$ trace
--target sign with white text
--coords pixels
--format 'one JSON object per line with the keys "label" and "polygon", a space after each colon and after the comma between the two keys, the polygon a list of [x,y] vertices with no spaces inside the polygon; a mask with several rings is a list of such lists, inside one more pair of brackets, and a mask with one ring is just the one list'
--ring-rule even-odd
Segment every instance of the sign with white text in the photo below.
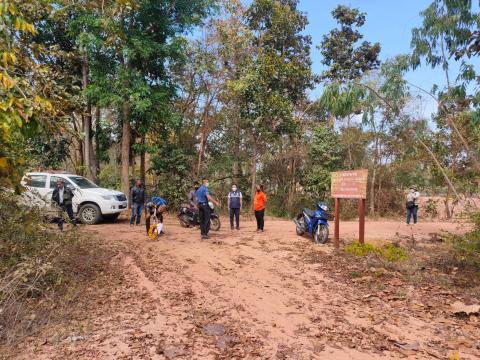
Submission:
{"label": "sign with white text", "polygon": [[331,172],[331,198],[360,199],[365,199],[367,194],[367,188],[368,170],[364,169],[358,170]]}

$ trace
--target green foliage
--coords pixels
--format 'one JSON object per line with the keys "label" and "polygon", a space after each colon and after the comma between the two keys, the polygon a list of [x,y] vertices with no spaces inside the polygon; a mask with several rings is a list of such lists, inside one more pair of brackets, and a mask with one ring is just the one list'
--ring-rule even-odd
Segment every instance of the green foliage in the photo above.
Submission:
{"label": "green foliage", "polygon": [[344,247],[345,252],[359,257],[363,257],[371,253],[376,253],[378,249],[377,247],[369,243],[361,244],[358,242],[352,242]]}
{"label": "green foliage", "polygon": [[364,40],[359,47],[354,46],[364,37],[356,28],[362,27],[365,22],[366,14],[361,12],[357,9],[348,7],[343,5],[339,5],[332,11],[332,15],[341,28],[331,30],[328,35],[325,35],[321,43],[318,47],[323,55],[322,63],[330,68],[322,73],[322,79],[327,79],[335,81],[349,81],[360,78],[366,71],[378,68],[380,62],[378,58],[381,48],[379,43],[372,44]]}
{"label": "green foliage", "polygon": [[40,135],[29,140],[28,143],[27,157],[33,159],[29,162],[32,167],[36,165],[44,168],[59,169],[64,161],[66,161],[69,157],[69,148],[71,144],[70,138],[62,137],[49,137]]}
{"label": "green foliage", "polygon": [[459,265],[473,267],[477,272],[480,268],[480,211],[477,210],[470,213],[470,218],[475,228],[463,235],[455,235],[450,237],[449,239],[453,249],[453,256]]}
{"label": "green foliage", "polygon": [[152,160],[153,164],[152,169],[156,176],[154,189],[152,195],[162,196],[168,201],[170,209],[177,209],[182,203],[186,203],[188,193],[193,184],[194,179],[190,176],[191,166],[191,155],[181,149],[176,148],[175,146],[166,144],[165,146],[160,147],[157,153]]}
{"label": "green foliage", "polygon": [[423,206],[423,210],[426,215],[432,218],[437,217],[438,213],[438,204],[436,200],[432,199],[428,199]]}
{"label": "green foliage", "polygon": [[306,16],[297,10],[297,1],[284,2],[269,0],[255,0],[244,15],[248,26],[252,33],[252,48],[256,49],[254,56],[245,64],[243,76],[235,86],[239,90],[243,104],[241,111],[242,117],[248,120],[248,128],[265,137],[274,134],[291,132],[294,125],[292,114],[295,105],[305,98],[305,90],[311,87],[312,83],[310,52],[311,37],[300,34],[308,24]]}
{"label": "green foliage", "polygon": [[379,247],[372,244],[367,243],[361,244],[358,242],[352,242],[344,247],[344,252],[360,257],[364,257],[370,254],[378,254],[384,258],[388,261],[392,262],[403,261],[407,259],[408,255],[405,249],[402,248],[393,244],[389,244]]}
{"label": "green foliage", "polygon": [[61,103],[67,91],[56,83],[58,75],[49,67],[39,61],[40,56],[46,53],[45,49],[34,45],[31,38],[39,32],[33,24],[53,11],[50,1],[39,1],[32,3],[13,1],[3,1],[0,5],[0,55],[1,59],[0,72],[0,186],[16,186],[21,176],[25,166],[25,149],[17,145],[24,144],[26,140],[42,132],[47,133],[61,132],[63,124],[61,110],[57,105]]}
{"label": "green foliage", "polygon": [[342,165],[342,146],[339,141],[338,136],[332,128],[326,126],[318,125],[313,130],[313,135],[311,141],[311,149],[309,155],[310,160],[309,165],[306,171],[304,182],[305,189],[310,196],[316,200],[325,198],[330,189],[330,172],[340,169]]}
{"label": "green foliage", "polygon": [[97,181],[99,186],[110,189],[120,190],[120,178],[118,168],[118,166],[113,164],[107,164],[102,166],[100,171],[97,177]]}

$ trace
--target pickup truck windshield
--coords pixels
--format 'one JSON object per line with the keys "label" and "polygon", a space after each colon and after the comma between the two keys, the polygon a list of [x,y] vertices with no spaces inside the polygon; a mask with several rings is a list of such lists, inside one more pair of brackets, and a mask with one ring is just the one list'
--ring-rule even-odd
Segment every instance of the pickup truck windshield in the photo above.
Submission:
{"label": "pickup truck windshield", "polygon": [[79,176],[69,176],[68,178],[76,185],[80,188],[82,189],[97,188],[98,188],[98,186],[89,180],[83,177]]}

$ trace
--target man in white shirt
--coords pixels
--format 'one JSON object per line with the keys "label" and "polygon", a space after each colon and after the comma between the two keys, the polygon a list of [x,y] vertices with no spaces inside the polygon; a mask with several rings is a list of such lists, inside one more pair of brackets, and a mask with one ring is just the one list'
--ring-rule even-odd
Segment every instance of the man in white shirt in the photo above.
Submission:
{"label": "man in white shirt", "polygon": [[418,206],[419,197],[420,195],[415,185],[410,186],[410,191],[407,195],[406,202],[406,208],[407,212],[406,219],[406,224],[409,225],[410,223],[411,217],[413,217],[414,226],[417,222],[417,218]]}

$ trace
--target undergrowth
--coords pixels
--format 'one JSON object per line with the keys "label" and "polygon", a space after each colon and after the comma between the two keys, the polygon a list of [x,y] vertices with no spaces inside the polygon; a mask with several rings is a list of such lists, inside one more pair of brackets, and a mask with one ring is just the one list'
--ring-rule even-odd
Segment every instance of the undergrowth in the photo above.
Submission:
{"label": "undergrowth", "polygon": [[96,276],[107,269],[109,261],[106,250],[94,240],[79,235],[76,230],[60,231],[54,226],[44,222],[41,210],[22,205],[19,196],[0,191],[0,342],[16,343],[25,336],[31,334],[40,324],[48,322],[53,315],[53,310],[70,304],[82,293],[82,287],[93,281]]}
{"label": "undergrowth", "polygon": [[448,238],[453,250],[452,255],[456,265],[473,268],[478,272],[480,272],[480,211],[476,211],[469,214],[470,219],[474,226],[473,230],[462,235],[453,235]]}
{"label": "undergrowth", "polygon": [[379,247],[368,243],[362,244],[358,242],[352,242],[344,247],[345,252],[356,256],[363,257],[369,254],[377,254],[381,256],[387,260],[391,262],[403,261],[406,260],[408,255],[406,250],[400,247],[393,244],[389,244]]}

